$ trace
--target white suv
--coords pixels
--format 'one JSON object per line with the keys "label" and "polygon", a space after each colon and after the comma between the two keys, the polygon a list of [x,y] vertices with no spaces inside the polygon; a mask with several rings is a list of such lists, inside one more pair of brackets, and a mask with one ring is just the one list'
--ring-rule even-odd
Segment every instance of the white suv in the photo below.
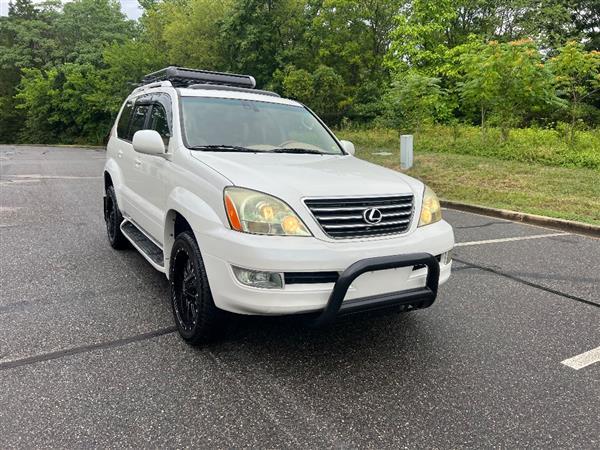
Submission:
{"label": "white suv", "polygon": [[383,308],[402,310],[429,307],[436,298],[438,285],[449,279],[454,238],[451,226],[442,220],[439,202],[434,193],[420,181],[354,157],[354,147],[349,141],[339,141],[318,117],[304,105],[255,88],[253,77],[170,67],[148,75],[126,100],[110,133],[104,172],[105,188],[104,211],[110,245],[122,249],[130,244],[170,280],[173,313],[181,337],[195,345],[216,338],[229,312],[241,314],[276,315],[306,313],[319,325],[330,321],[338,315]]}

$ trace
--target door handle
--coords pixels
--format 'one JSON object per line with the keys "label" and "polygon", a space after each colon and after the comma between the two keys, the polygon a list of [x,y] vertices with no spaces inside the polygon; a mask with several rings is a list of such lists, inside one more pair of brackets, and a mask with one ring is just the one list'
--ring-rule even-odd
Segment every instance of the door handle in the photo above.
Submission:
{"label": "door handle", "polygon": [[123,151],[121,150],[120,149],[117,153],[118,158],[122,158],[123,155]]}
{"label": "door handle", "polygon": [[135,167],[137,168],[141,166],[142,162],[140,159],[137,159],[133,162],[135,163]]}

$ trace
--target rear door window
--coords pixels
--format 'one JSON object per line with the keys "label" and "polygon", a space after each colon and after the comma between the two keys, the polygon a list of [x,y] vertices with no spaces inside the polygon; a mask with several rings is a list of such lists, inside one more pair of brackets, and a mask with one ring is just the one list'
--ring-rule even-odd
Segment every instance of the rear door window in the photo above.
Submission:
{"label": "rear door window", "polygon": [[171,135],[170,132],[169,123],[165,109],[161,104],[154,103],[152,107],[150,118],[149,128],[156,131],[160,134],[166,146],[168,142]]}
{"label": "rear door window", "polygon": [[131,121],[131,126],[130,126],[128,139],[132,141],[134,133],[147,128],[146,123],[148,113],[150,109],[150,105],[143,104],[141,105],[136,105],[134,109]]}

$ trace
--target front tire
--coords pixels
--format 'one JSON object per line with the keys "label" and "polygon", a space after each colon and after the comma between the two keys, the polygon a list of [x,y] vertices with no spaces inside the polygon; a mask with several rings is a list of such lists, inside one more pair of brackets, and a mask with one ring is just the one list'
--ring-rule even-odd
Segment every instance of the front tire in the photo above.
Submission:
{"label": "front tire", "polygon": [[113,186],[109,186],[106,191],[105,219],[108,239],[112,248],[117,249],[123,249],[128,248],[129,244],[128,240],[123,234],[120,228],[121,223],[123,222],[123,218],[118,206],[116,195]]}
{"label": "front tire", "polygon": [[174,317],[178,330],[182,338],[191,345],[199,345],[211,342],[217,339],[221,334],[225,320],[225,313],[216,307],[213,300],[206,272],[197,242],[189,230],[178,235],[172,248],[170,263],[170,274],[171,298]]}

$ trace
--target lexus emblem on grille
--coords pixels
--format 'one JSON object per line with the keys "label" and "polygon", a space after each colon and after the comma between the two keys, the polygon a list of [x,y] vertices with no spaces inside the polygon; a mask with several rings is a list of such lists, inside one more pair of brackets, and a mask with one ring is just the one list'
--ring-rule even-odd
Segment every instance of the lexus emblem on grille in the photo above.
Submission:
{"label": "lexus emblem on grille", "polygon": [[363,213],[363,218],[366,223],[372,224],[376,224],[382,221],[383,215],[381,211],[379,209],[375,208],[368,208],[370,209],[366,209]]}

